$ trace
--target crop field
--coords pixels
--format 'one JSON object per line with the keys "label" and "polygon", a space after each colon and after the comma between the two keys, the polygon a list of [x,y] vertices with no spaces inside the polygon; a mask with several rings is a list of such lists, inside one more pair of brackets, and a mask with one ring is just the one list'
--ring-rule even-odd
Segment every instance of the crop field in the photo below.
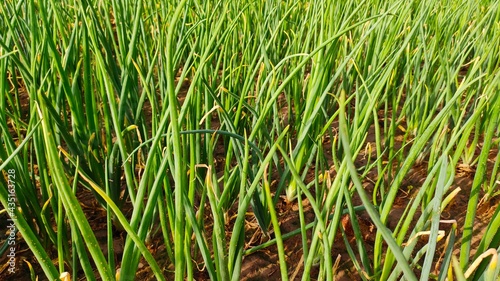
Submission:
{"label": "crop field", "polygon": [[0,280],[304,280],[499,280],[500,265],[500,0],[379,0],[315,1],[237,0],[233,1],[31,0],[3,0],[0,7]]}

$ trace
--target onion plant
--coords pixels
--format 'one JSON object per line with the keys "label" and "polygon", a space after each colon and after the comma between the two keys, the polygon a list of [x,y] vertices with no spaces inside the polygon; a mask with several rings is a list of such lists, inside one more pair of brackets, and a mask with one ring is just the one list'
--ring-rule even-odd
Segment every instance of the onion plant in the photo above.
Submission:
{"label": "onion plant", "polygon": [[[361,280],[495,280],[499,275],[498,261],[500,212],[497,202],[500,183],[500,1],[494,0],[472,1],[400,0],[318,1],[130,1],[105,0],[33,1],[5,0],[0,5],[0,184],[1,220],[13,219],[15,227],[1,229],[0,254],[7,255],[13,240],[29,251],[33,258],[27,261],[31,279],[90,280],[192,280],[207,276],[212,280],[241,280],[244,257],[267,248],[277,251],[275,265],[282,280],[334,280],[338,271],[354,269]],[[298,207],[298,228],[290,232],[284,231],[280,205]],[[286,240],[299,235],[302,246],[300,264],[291,264]],[[262,244],[248,246],[249,220],[258,224]],[[464,198],[466,213],[445,219],[443,212],[462,202],[456,198]],[[477,224],[481,206],[493,206],[487,225]],[[336,250],[343,243],[348,264],[339,267]],[[464,185],[456,181],[464,171],[470,174],[470,183]],[[360,218],[365,217],[375,226],[367,233]],[[119,236],[124,239],[123,253],[115,243]],[[99,223],[85,206],[94,206]],[[15,276],[20,277],[22,264],[17,261]],[[306,220],[307,212],[314,214],[314,221]],[[13,277],[4,270],[1,279]],[[394,208],[402,208],[402,213],[395,216]],[[95,232],[104,229],[105,238]],[[35,259],[40,267],[31,266]]]}

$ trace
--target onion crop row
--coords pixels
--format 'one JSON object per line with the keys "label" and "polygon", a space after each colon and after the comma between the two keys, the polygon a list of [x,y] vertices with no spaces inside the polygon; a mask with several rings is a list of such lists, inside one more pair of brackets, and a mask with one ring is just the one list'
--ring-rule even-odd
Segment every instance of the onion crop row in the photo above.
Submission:
{"label": "onion crop row", "polygon": [[[194,0],[145,2],[125,0],[5,1],[0,6],[0,169],[0,200],[7,214],[16,216],[15,226],[40,265],[44,276],[52,281],[69,272],[72,279],[136,280],[142,258],[156,279],[195,280],[202,270],[211,280],[240,280],[244,256],[275,244],[282,280],[297,276],[293,266],[300,267],[301,279],[334,280],[338,268],[333,250],[336,243],[344,243],[353,266],[362,280],[452,280],[492,280],[499,275],[498,261],[500,209],[495,210],[478,245],[473,245],[478,205],[495,201],[500,183],[500,1],[412,1],[198,1]],[[298,205],[299,229],[285,234],[276,207],[281,200]],[[106,242],[100,241],[82,198],[87,193],[105,220]],[[464,191],[468,196],[466,218],[442,218],[441,213]],[[268,241],[252,248],[245,246],[250,212]],[[301,265],[287,262],[286,239],[298,234],[302,242]],[[470,192],[457,188],[456,172],[461,166],[474,171]],[[358,216],[366,215],[374,225],[373,242],[365,241]],[[396,200],[404,193],[412,194],[400,218],[391,215]],[[125,233],[123,254],[115,255],[115,231]],[[161,241],[165,253],[161,259],[151,253],[152,241]],[[341,218],[348,215],[356,242],[352,244]],[[16,208],[9,212],[9,186],[15,186]],[[407,179],[418,172],[423,180],[411,191]],[[306,222],[306,200],[315,216],[314,222]],[[16,171],[13,182],[7,171]],[[319,276],[310,276],[316,267]]]}

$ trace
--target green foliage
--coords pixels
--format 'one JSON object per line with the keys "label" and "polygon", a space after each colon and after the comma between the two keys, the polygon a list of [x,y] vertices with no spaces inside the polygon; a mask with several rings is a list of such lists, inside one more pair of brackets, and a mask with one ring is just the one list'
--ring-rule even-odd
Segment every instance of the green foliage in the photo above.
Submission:
{"label": "green foliage", "polygon": [[[27,1],[5,0],[0,6],[0,169],[0,200],[7,214],[18,217],[15,226],[41,266],[44,276],[52,281],[65,272],[91,280],[135,280],[142,257],[157,279],[193,280],[198,268],[203,268],[212,280],[239,280],[243,257],[275,243],[282,280],[292,277],[294,270],[287,260],[286,239],[299,234],[302,240],[302,280],[309,280],[314,265],[319,264],[319,280],[334,280],[336,265],[331,252],[335,243],[344,243],[354,266],[363,280],[429,279],[492,280],[499,277],[498,259],[500,215],[498,206],[477,247],[472,242],[479,226],[475,222],[478,204],[495,201],[500,183],[500,1],[474,1],[187,1],[121,1],[113,0]],[[441,213],[461,191],[454,186],[455,172],[460,166],[475,170],[464,220],[442,218]],[[85,191],[106,215],[106,245],[98,241],[91,222],[79,201]],[[300,228],[284,234],[276,204],[284,197],[298,206]],[[253,248],[246,248],[247,213],[251,212],[268,241]],[[359,214],[366,213],[375,226],[372,242],[364,241]],[[399,196],[406,192],[411,195],[403,214],[396,218],[390,216]],[[122,231],[126,236],[123,254],[115,260],[113,232]],[[148,250],[151,239],[161,240],[166,250],[161,261]],[[316,219],[307,223],[302,198],[308,200]],[[348,215],[356,242],[352,244],[341,219]],[[423,181],[411,190],[406,179],[418,171]],[[8,205],[15,190],[16,209]]]}

